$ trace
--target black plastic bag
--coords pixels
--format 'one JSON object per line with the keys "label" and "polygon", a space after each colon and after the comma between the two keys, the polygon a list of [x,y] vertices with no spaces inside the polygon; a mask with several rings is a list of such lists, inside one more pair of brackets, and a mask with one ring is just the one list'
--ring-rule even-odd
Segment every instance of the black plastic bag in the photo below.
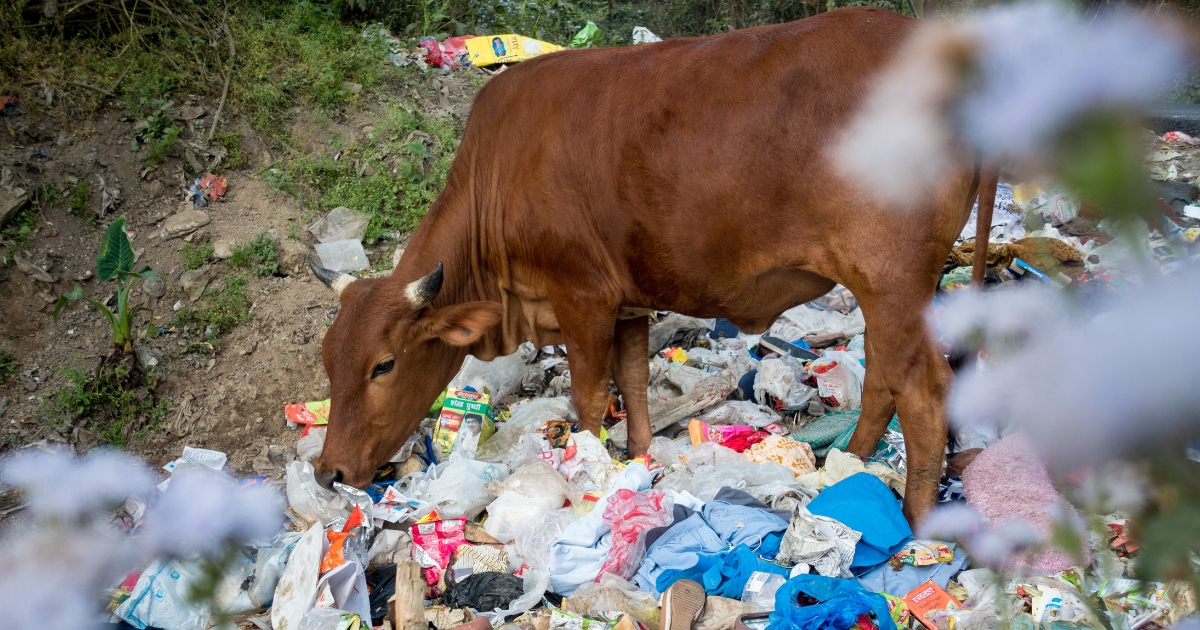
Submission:
{"label": "black plastic bag", "polygon": [[460,582],[455,583],[452,579],[447,581],[447,587],[442,602],[450,608],[469,607],[477,611],[489,612],[498,608],[506,609],[511,601],[520,597],[524,594],[523,578],[506,573],[496,572],[483,572],[469,576]]}

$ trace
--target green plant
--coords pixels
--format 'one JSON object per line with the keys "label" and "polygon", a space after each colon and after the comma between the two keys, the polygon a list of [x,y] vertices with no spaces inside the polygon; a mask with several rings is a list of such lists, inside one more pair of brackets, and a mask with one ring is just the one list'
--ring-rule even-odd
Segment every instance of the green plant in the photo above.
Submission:
{"label": "green plant", "polygon": [[241,149],[241,131],[236,131],[219,132],[215,134],[213,138],[215,142],[225,148],[227,154],[220,164],[217,170],[233,170],[245,167],[247,161]]}
{"label": "green plant", "polygon": [[[137,152],[144,145],[154,140],[164,138],[171,129],[175,129],[178,136],[178,130],[174,123],[173,115],[178,112],[172,108],[174,102],[166,99],[150,98],[142,97],[137,108],[143,113],[135,125],[134,135],[130,145],[131,152]],[[133,117],[125,117],[125,121],[133,121]]]}
{"label": "green plant", "polygon": [[16,373],[19,369],[19,365],[15,358],[9,353],[4,351],[0,351],[0,386],[6,381],[8,377]]}
{"label": "green plant", "polygon": [[95,306],[108,320],[113,336],[113,345],[126,351],[131,350],[133,338],[131,327],[135,315],[142,310],[151,310],[143,305],[131,308],[127,302],[134,280],[158,277],[147,265],[139,271],[133,272],[134,254],[128,235],[124,232],[125,218],[120,216],[110,224],[103,238],[100,254],[96,259],[98,282],[105,282],[115,279],[117,284],[117,308],[114,313],[105,304],[85,296],[81,287],[76,284],[71,292],[60,296],[53,313],[53,318],[56,325],[60,311],[68,301],[83,299]]}
{"label": "green plant", "polygon": [[199,309],[188,307],[180,310],[175,317],[175,326],[189,326],[200,331],[203,340],[207,341],[231,330],[238,325],[247,321],[251,318],[252,301],[246,291],[246,278],[239,275],[226,278],[224,289],[216,293],[210,287],[207,302],[207,308]]}
{"label": "green plant", "polygon": [[206,263],[213,252],[213,246],[210,242],[199,245],[195,245],[185,242],[181,247],[180,252],[184,265],[187,270],[191,270],[198,269]]}
{"label": "green plant", "polygon": [[231,267],[238,268],[248,268],[257,275],[262,276],[272,275],[278,271],[278,264],[277,244],[268,232],[263,232],[247,243],[233,247],[232,255],[227,259]]}
{"label": "green plant", "polygon": [[[30,204],[14,216],[6,227],[2,230],[2,234],[18,245],[27,246],[31,243],[31,235],[36,225],[36,219],[37,209],[35,204]],[[10,263],[13,255],[12,248],[7,248],[7,255]]]}
{"label": "green plant", "polygon": [[126,445],[126,437],[142,414],[148,414],[152,428],[157,428],[170,406],[169,400],[155,401],[152,395],[140,395],[130,385],[130,374],[124,367],[119,366],[111,368],[102,368],[93,376],[77,366],[65,368],[62,372],[69,384],[59,388],[53,393],[47,419],[48,423],[55,427],[80,418],[89,418],[88,428],[96,433],[110,445],[121,447]]}
{"label": "green plant", "polygon": [[57,203],[61,196],[61,192],[57,185],[50,181],[46,181],[43,185],[43,196],[45,203],[50,204]]}
{"label": "green plant", "polygon": [[181,132],[178,127],[172,126],[166,130],[161,138],[152,139],[148,140],[145,146],[146,150],[146,163],[150,165],[160,164],[168,159],[170,151]]}
{"label": "green plant", "polygon": [[71,196],[68,207],[68,212],[74,215],[78,215],[82,214],[89,197],[89,186],[86,179],[79,179],[68,176],[65,181],[72,189]]}

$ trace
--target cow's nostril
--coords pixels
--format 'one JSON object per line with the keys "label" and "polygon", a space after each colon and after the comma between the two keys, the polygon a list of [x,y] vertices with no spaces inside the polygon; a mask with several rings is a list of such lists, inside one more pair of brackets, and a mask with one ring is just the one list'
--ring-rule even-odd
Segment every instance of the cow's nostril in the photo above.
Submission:
{"label": "cow's nostril", "polygon": [[319,469],[314,472],[315,480],[322,486],[328,489],[332,489],[335,482],[341,482],[343,478],[343,473],[339,470],[329,471],[319,470]]}

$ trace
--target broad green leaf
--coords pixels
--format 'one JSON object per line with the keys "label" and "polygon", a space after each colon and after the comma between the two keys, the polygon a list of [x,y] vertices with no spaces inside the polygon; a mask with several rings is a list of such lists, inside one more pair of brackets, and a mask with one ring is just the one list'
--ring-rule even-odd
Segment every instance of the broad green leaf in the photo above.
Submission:
{"label": "broad green leaf", "polygon": [[119,217],[110,224],[103,238],[100,254],[96,259],[97,271],[97,279],[102,282],[109,281],[120,272],[130,272],[134,263],[134,251],[127,235],[124,230],[125,222],[125,217]]}
{"label": "broad green leaf", "polygon": [[77,300],[83,297],[83,290],[79,285],[75,285],[74,289],[70,292],[59,296],[57,303],[53,312],[53,320],[55,325],[57,326],[60,312],[67,302]]}

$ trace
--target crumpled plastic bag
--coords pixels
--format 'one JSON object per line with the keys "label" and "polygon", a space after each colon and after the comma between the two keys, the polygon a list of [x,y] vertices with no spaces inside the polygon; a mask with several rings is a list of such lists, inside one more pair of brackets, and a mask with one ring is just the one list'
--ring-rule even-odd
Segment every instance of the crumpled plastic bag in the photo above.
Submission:
{"label": "crumpled plastic bag", "polygon": [[698,466],[693,475],[692,494],[705,502],[713,500],[720,489],[726,487],[744,491],[760,500],[765,500],[770,497],[795,488],[797,484],[797,479],[790,469],[772,462],[758,463],[745,461],[711,466]]}
{"label": "crumpled plastic bag", "polygon": [[404,530],[383,529],[376,535],[368,553],[370,567],[392,564],[407,560],[411,557],[412,538],[409,532]]}
{"label": "crumpled plastic bag", "polygon": [[315,470],[311,464],[305,461],[294,460],[287,465],[287,483],[286,492],[288,501],[292,509],[303,518],[311,523],[318,521],[327,526],[339,519],[345,519],[349,514],[352,506],[346,498],[320,485],[315,479]]}
{"label": "crumpled plastic bag", "polygon": [[679,330],[700,329],[713,329],[715,325],[715,319],[701,319],[687,316],[676,313],[672,313],[661,321],[650,326],[648,356],[653,356],[663,349]]}
{"label": "crumpled plastic bag", "polygon": [[603,493],[611,486],[613,481],[620,473],[620,468],[612,464],[612,459],[603,443],[589,431],[569,434],[575,449],[574,455],[560,462],[554,461],[559,471],[577,488],[585,492]]}
{"label": "crumpled plastic bag", "polygon": [[650,529],[667,525],[673,521],[673,502],[669,493],[660,491],[638,492],[627,489],[619,489],[610,498],[603,514],[605,524],[610,528],[613,544],[599,574],[613,573],[626,580],[632,577],[640,566],[646,550],[645,539],[646,532]]}
{"label": "crumpled plastic bag", "polygon": [[796,475],[808,474],[816,471],[816,461],[810,445],[787,437],[771,434],[762,441],[749,447],[744,454],[748,456],[752,462],[762,463],[767,462],[772,462],[780,464],[788,468]]}
{"label": "crumpled plastic bag", "polygon": [[524,595],[523,578],[508,573],[490,571],[470,575],[460,582],[448,579],[442,603],[452,608],[468,607],[477,611],[489,611],[506,608],[512,601]]}
{"label": "crumpled plastic bag", "polygon": [[581,502],[583,492],[565,480],[561,474],[546,462],[536,459],[525,464],[502,482],[492,486],[489,490],[496,494],[496,499],[487,506],[488,518],[483,525],[486,532],[498,541],[507,544],[513,541],[517,533],[525,524],[537,522],[550,511],[561,508],[566,500],[576,503]]}
{"label": "crumpled plastic bag", "polygon": [[465,518],[457,518],[414,524],[411,529],[412,541],[412,558],[420,565],[427,584],[437,586],[442,578],[445,570],[458,548],[469,544],[465,538]]}
{"label": "crumpled plastic bag", "polygon": [[519,524],[512,543],[505,548],[509,553],[510,571],[544,571],[549,568],[551,547],[565,528],[580,517],[573,508],[562,508],[547,512],[538,519]]}
{"label": "crumpled plastic bag", "polygon": [[312,608],[316,598],[320,564],[328,542],[321,524],[315,524],[306,531],[297,543],[290,556],[276,587],[271,609],[271,623],[273,628],[284,628],[297,626],[306,611]]}
{"label": "crumpled plastic bag", "polygon": [[652,440],[647,452],[651,456],[652,460],[668,468],[675,466],[686,466],[686,462],[680,455],[677,447],[674,441],[668,438],[660,436],[655,436]]}
{"label": "crumpled plastic bag", "polygon": [[570,597],[564,599],[563,606],[567,611],[588,617],[615,620],[611,615],[615,612],[626,613],[650,628],[658,628],[660,619],[660,611],[658,601],[653,595],[642,591],[634,584],[623,579],[612,573],[603,573],[596,582],[588,582],[580,585]]}
{"label": "crumpled plastic bag", "polygon": [[840,334],[848,338],[863,333],[865,329],[865,320],[860,309],[856,309],[845,315],[833,310],[819,310],[802,304],[784,312],[771,328],[770,333],[787,341],[793,342],[806,336],[821,336],[835,334]]}
{"label": "crumpled plastic bag", "polygon": [[861,409],[863,381],[865,377],[865,369],[853,355],[844,351],[826,351],[821,358],[813,361],[804,369],[814,375],[818,385],[818,393],[824,403],[836,410],[850,410]]}
{"label": "crumpled plastic bag", "polygon": [[323,449],[326,435],[327,427],[323,426],[311,426],[306,434],[297,441],[296,448],[297,459],[307,462],[311,462],[316,460],[320,455]]}
{"label": "crumpled plastic bag", "polygon": [[[776,630],[811,630],[815,628],[849,628],[854,626],[860,615],[872,612],[880,630],[897,630],[886,600],[882,595],[867,591],[856,581],[809,575],[799,575],[790,579],[777,590],[775,610],[770,617],[770,627]],[[816,599],[818,603],[807,605],[800,603],[798,596],[802,593]]]}
{"label": "crumpled plastic bag", "polygon": [[746,425],[761,428],[781,420],[781,416],[769,408],[750,401],[726,401],[713,407],[696,418],[711,425]]}
{"label": "crumpled plastic bag", "polygon": [[757,400],[765,401],[767,395],[781,402],[786,407],[791,408],[796,407],[812,398],[817,392],[801,382],[801,374],[803,367],[797,359],[789,356],[779,358],[763,359],[760,363],[754,381],[754,392]]}
{"label": "crumpled plastic bag", "polygon": [[814,572],[826,577],[851,578],[850,567],[853,560],[855,548],[862,534],[831,518],[812,514],[804,507],[794,512],[789,526],[784,535],[776,561],[796,564],[792,574],[803,574]]}
{"label": "crumpled plastic bag", "polygon": [[509,472],[505,465],[465,459],[432,466],[424,473],[412,473],[406,479],[411,478],[409,494],[417,498],[434,504],[443,518],[454,518],[462,515],[474,519],[493,498],[484,488],[489,481],[506,479]]}
{"label": "crumpled plastic bag", "polygon": [[344,628],[363,627],[360,625],[356,625],[356,621],[361,624],[362,619],[358,614],[335,608],[314,608],[304,613],[298,625],[297,630],[340,630]]}
{"label": "crumpled plastic bag", "polygon": [[814,472],[795,478],[799,485],[819,491],[857,473],[866,472],[875,476],[903,497],[905,492],[906,476],[898,473],[887,465],[880,462],[872,462],[865,464],[857,457],[848,453],[844,453],[836,448],[831,448],[826,457],[825,466]]}
{"label": "crumpled plastic bag", "polygon": [[209,627],[213,610],[227,610],[234,613],[247,612],[255,608],[240,586],[253,574],[254,565],[239,552],[234,562],[221,577],[216,587],[212,608],[206,605],[190,602],[191,589],[210,580],[199,560],[179,560],[157,559],[142,572],[129,597],[115,611],[118,616],[137,628],[153,626],[171,630],[183,630]]}
{"label": "crumpled plastic bag", "polygon": [[[499,357],[491,361],[481,361],[469,354],[465,360],[461,369],[451,381],[447,388],[461,389],[468,385],[481,392],[487,389],[491,394],[491,400],[498,401],[514,391],[525,376],[528,369],[527,363],[537,356],[537,349],[529,342],[523,342],[516,353]],[[535,365],[534,369],[541,369]]]}
{"label": "crumpled plastic bag", "polygon": [[532,434],[548,420],[561,419],[569,420],[575,416],[572,405],[568,397],[537,398],[511,407],[509,420],[499,425],[495,434],[488,440],[479,446],[476,453],[477,460],[493,463],[505,462],[505,456],[518,444],[522,436]]}
{"label": "crumpled plastic bag", "polygon": [[507,608],[493,611],[479,611],[480,616],[488,617],[494,629],[504,625],[507,618],[516,616],[530,610],[541,601],[545,593],[549,589],[550,575],[548,571],[542,570],[538,571],[530,570],[523,573],[523,586],[524,594],[510,601]]}

